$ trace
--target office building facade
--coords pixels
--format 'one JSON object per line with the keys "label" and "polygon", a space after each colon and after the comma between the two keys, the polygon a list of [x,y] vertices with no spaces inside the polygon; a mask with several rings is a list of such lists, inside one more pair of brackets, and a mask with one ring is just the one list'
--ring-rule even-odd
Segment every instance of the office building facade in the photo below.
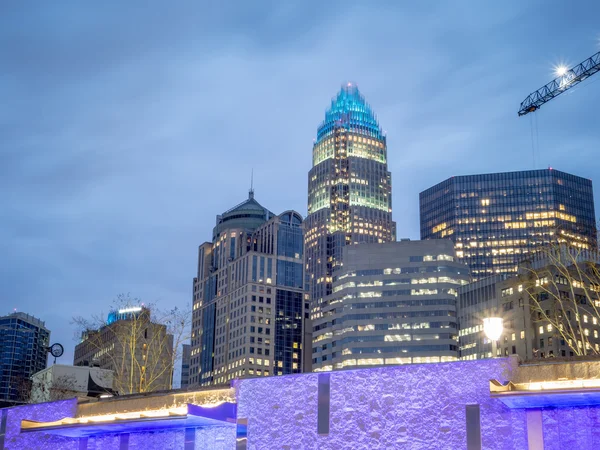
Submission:
{"label": "office building facade", "polygon": [[[565,246],[549,249],[533,254],[526,260],[520,262],[517,276],[501,274],[486,278],[459,288],[459,334],[460,358],[464,360],[478,359],[500,356],[518,355],[523,360],[545,358],[568,357],[600,354],[600,261],[598,253]],[[503,332],[496,346],[496,353],[494,356],[492,342],[484,335],[483,320],[488,317],[498,317],[503,319]]]}
{"label": "office building facade", "polygon": [[181,372],[180,385],[181,389],[187,389],[189,385],[190,377],[190,372],[191,350],[191,344],[182,344],[182,353]]}
{"label": "office building facade", "polygon": [[516,274],[518,262],[540,247],[559,240],[583,249],[593,249],[597,246],[595,213],[591,180],[586,179],[552,169],[453,177],[420,193],[420,209],[421,239],[449,238],[455,242],[458,257],[469,265],[474,279],[480,279],[498,273]]}
{"label": "office building facade", "polygon": [[430,240],[426,241],[404,241],[381,244],[367,244],[345,247],[344,252],[344,265],[333,283],[333,293],[326,298],[322,317],[315,319],[313,325],[313,371],[325,371],[369,366],[454,361],[458,359],[457,288],[469,282],[470,278],[467,265],[456,261],[453,243],[448,240]]}
{"label": "office building facade", "polygon": [[20,312],[16,312],[0,318],[0,404],[9,404],[21,401],[29,396],[30,384],[30,377],[35,373],[46,368],[50,336],[50,332],[45,326],[44,322],[28,314]]}
{"label": "office building facade", "polygon": [[305,238],[306,264],[314,317],[319,317],[323,299],[332,292],[332,285],[335,272],[342,264],[343,248],[347,245],[363,243],[381,243],[395,240],[395,224],[392,220],[391,174],[388,170],[386,138],[373,111],[355,85],[349,84],[344,86],[333,100],[317,133],[317,137],[313,145],[312,166],[308,176],[308,215],[305,222],[306,232]]}
{"label": "office building facade", "polygon": [[114,386],[119,395],[172,389],[173,371],[173,335],[169,333],[166,324],[154,322],[150,309],[140,306],[132,306],[110,312],[105,324],[96,329],[85,330],[82,334],[80,343],[76,345],[74,355],[74,365],[94,367],[114,371]]}
{"label": "office building facade", "polygon": [[204,386],[225,384],[234,378],[301,373],[304,368],[304,349],[305,335],[311,332],[304,324],[309,312],[304,277],[303,220],[299,213],[290,210],[276,216],[254,200],[254,193],[250,190],[249,199],[218,216],[212,241],[200,245],[197,275],[193,283],[193,316],[190,384]]}

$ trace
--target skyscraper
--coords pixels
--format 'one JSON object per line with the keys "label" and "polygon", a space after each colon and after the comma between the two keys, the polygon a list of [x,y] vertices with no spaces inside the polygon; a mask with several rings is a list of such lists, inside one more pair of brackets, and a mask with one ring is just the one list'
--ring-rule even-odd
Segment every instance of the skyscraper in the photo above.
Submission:
{"label": "skyscraper", "polygon": [[323,316],[314,320],[312,366],[314,371],[326,371],[370,366],[453,361],[458,359],[457,291],[459,287],[468,283],[470,278],[467,266],[456,261],[452,242],[448,240],[405,241],[380,244],[368,244],[345,247],[344,252],[344,265],[333,284],[333,291],[322,308]]}
{"label": "skyscraper", "polygon": [[[190,384],[206,386],[225,384],[234,378],[301,373],[304,365],[304,334],[310,332],[304,325],[308,310],[304,280],[304,262],[302,216],[296,212],[288,210],[277,216],[257,202],[251,189],[248,199],[217,217],[212,240],[201,245],[199,251],[197,276],[194,280],[192,337],[191,341]],[[310,338],[307,343],[310,350]]]}
{"label": "skyscraper", "polygon": [[47,362],[50,332],[45,326],[44,322],[26,313],[18,312],[0,318],[0,404],[22,401],[29,388],[28,384],[30,377],[35,373],[46,368]]}
{"label": "skyscraper", "polygon": [[381,243],[395,240],[395,224],[392,219],[391,175],[388,170],[386,138],[379,125],[377,118],[355,85],[349,83],[342,87],[326,112],[325,119],[318,128],[317,137],[313,145],[312,167],[308,177],[308,216],[305,222],[306,233],[305,238],[306,264],[314,318],[318,317],[324,298],[331,293],[334,273],[342,265],[342,249],[347,245],[363,243]]}
{"label": "skyscraper", "polygon": [[452,177],[420,193],[421,239],[448,238],[454,241],[458,257],[468,264],[475,279],[480,279],[493,274],[503,273],[516,274],[517,263],[538,247],[557,240],[570,242],[574,246],[586,249],[596,249],[596,224],[591,180],[551,169]]}

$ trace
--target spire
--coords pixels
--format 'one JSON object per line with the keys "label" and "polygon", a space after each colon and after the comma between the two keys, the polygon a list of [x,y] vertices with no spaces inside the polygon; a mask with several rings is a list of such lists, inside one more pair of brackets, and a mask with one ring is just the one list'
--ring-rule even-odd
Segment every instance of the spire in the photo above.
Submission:
{"label": "spire", "polygon": [[249,199],[253,199],[254,197],[253,180],[253,168],[251,171],[251,184],[249,192]]}
{"label": "spire", "polygon": [[384,136],[374,112],[354,83],[345,83],[341,88],[337,95],[332,99],[330,107],[326,112],[325,119],[318,128],[317,135],[317,143],[332,133],[334,128],[341,127],[380,139]]}

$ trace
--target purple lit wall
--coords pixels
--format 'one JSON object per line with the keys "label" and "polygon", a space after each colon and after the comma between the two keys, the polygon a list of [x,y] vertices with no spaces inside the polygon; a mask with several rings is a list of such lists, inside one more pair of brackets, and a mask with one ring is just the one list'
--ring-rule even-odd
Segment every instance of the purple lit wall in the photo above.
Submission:
{"label": "purple lit wall", "polygon": [[66,417],[74,417],[76,410],[76,399],[71,399],[47,403],[15,407],[7,410],[6,426],[6,430],[4,438],[4,449],[31,449],[74,450],[78,449],[78,441],[58,436],[31,434],[20,434],[21,420],[25,419],[45,422],[59,420]]}
{"label": "purple lit wall", "polygon": [[318,435],[319,374],[244,380],[238,382],[238,418],[248,418],[248,449],[277,447],[284,449],[308,448],[323,449],[382,449],[399,448],[422,449],[467,449],[466,404],[479,405],[482,449],[527,449],[526,415],[524,411],[509,409],[498,401],[490,398],[488,381],[493,378],[504,380],[510,378],[511,366],[507,359],[481,361],[399,366],[375,369],[334,372],[329,374],[329,434]]}

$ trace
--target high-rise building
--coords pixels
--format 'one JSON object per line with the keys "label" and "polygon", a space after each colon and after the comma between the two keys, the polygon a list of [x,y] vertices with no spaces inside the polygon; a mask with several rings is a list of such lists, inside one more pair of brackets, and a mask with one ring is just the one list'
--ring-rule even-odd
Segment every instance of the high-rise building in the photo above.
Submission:
{"label": "high-rise building", "polygon": [[181,389],[187,389],[189,385],[190,377],[190,371],[191,349],[191,344],[182,344],[182,353],[181,376],[181,383],[180,385]]}
{"label": "high-rise building", "polygon": [[551,169],[452,177],[420,193],[421,239],[448,238],[455,242],[458,257],[469,265],[473,278],[479,279],[498,273],[517,273],[517,262],[541,246],[557,240],[564,241],[583,249],[596,249],[596,224],[591,180]]}
{"label": "high-rise building", "polygon": [[81,342],[75,346],[74,366],[91,366],[114,371],[114,387],[121,394],[126,394],[171,389],[173,373],[173,335],[168,333],[167,325],[153,321],[151,309],[140,306],[133,306],[111,311],[105,324],[96,329],[85,330],[82,334]]}
{"label": "high-rise building", "polygon": [[21,401],[29,396],[30,378],[33,374],[46,368],[47,362],[50,332],[45,326],[44,322],[28,314],[20,312],[16,312],[0,318],[0,403],[5,404]]}
{"label": "high-rise building", "polygon": [[[251,189],[248,199],[217,217],[212,240],[199,246],[198,271],[193,283],[193,300],[192,349],[190,368],[190,384],[206,386],[224,384],[234,378],[289,374],[303,372],[305,335],[311,332],[304,326],[309,309],[304,280],[303,221],[301,215],[291,210],[276,216],[258,203]],[[310,337],[306,342],[310,349]]]}
{"label": "high-rise building", "polygon": [[335,271],[342,265],[343,246],[362,243],[381,243],[395,240],[395,224],[392,220],[392,202],[391,175],[388,170],[386,138],[373,111],[355,85],[349,83],[341,88],[325,115],[325,119],[318,128],[317,137],[313,145],[312,166],[308,178],[308,216],[305,222],[306,231],[305,240],[307,274],[314,317],[318,317],[323,299],[332,292]]}
{"label": "high-rise building", "polygon": [[351,246],[344,248],[344,265],[333,284],[333,293],[327,297],[323,307],[323,316],[314,320],[313,349],[313,371],[322,371],[384,365],[453,361],[458,359],[457,290],[459,286],[467,284],[470,279],[468,268],[465,264],[456,261],[453,243],[447,240],[410,241],[405,241]]}

